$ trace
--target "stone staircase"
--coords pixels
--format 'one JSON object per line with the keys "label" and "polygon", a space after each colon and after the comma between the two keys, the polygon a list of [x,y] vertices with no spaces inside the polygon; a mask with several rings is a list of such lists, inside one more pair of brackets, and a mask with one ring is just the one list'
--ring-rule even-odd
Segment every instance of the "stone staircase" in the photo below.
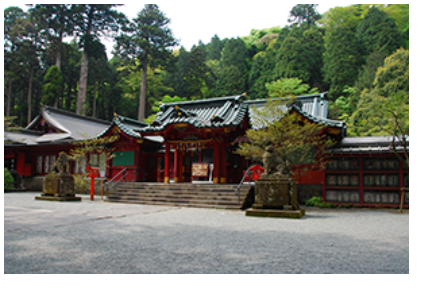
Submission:
{"label": "stone staircase", "polygon": [[235,193],[238,185],[226,184],[215,185],[213,184],[202,184],[180,183],[173,184],[138,182],[120,182],[108,195],[106,201],[113,202],[156,205],[162,205],[186,207],[211,208],[222,209],[243,209],[249,207],[250,199],[250,193],[252,193],[252,185],[243,185],[240,191],[240,200]]}

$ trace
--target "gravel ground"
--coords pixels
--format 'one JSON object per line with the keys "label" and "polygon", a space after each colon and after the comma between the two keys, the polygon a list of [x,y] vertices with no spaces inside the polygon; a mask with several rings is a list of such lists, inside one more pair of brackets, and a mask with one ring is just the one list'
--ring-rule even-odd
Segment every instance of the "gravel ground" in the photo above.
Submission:
{"label": "gravel ground", "polygon": [[372,274],[383,273],[409,274],[409,214],[407,209],[400,215],[396,209],[324,209],[306,208],[306,215],[301,219],[283,219],[246,217],[243,211],[236,211],[127,204],[106,203],[99,200],[91,202],[85,196],[82,202],[66,203],[33,200],[38,193],[6,193],[4,204],[4,273],[119,273],[210,274],[214,273],[231,274],[262,273],[266,274],[343,273],[347,274],[366,273]]}

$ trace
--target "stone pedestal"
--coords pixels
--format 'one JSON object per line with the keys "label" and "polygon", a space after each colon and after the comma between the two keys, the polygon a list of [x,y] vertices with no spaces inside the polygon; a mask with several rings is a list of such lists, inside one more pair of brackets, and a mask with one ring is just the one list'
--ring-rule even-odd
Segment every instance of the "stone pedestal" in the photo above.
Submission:
{"label": "stone pedestal", "polygon": [[34,197],[37,200],[62,201],[81,201],[81,197],[75,197],[74,188],[74,178],[69,174],[62,174],[51,172],[44,178],[43,185],[43,192],[41,196]]}
{"label": "stone pedestal", "polygon": [[246,211],[246,216],[275,217],[300,218],[305,214],[305,210],[300,208],[297,198],[297,183],[289,176],[283,176],[274,176],[257,180],[255,186],[255,203],[250,210]]}

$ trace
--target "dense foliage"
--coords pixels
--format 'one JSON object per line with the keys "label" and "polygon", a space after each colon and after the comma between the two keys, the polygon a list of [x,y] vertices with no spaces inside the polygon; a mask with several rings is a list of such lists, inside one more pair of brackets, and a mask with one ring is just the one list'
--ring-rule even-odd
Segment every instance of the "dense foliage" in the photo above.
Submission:
{"label": "dense foliage", "polygon": [[[262,161],[267,145],[271,145],[282,160],[293,167],[293,175],[300,175],[295,172],[303,172],[308,170],[308,167],[319,168],[325,168],[326,150],[334,144],[332,140],[326,138],[323,130],[324,126],[303,119],[299,114],[295,113],[287,114],[286,106],[291,105],[294,100],[268,100],[263,107],[252,107],[252,116],[254,129],[248,130],[246,134],[251,143],[241,143],[237,153],[247,158],[258,161]],[[301,166],[300,170],[296,167]]]}
{"label": "dense foliage", "polygon": [[[152,120],[162,102],[221,97],[246,92],[251,99],[266,98],[283,92],[272,91],[275,87],[284,88],[297,81],[309,87],[291,93],[299,94],[329,91],[328,98],[335,101],[330,110],[330,118],[348,120],[350,135],[385,134],[385,128],[392,128],[394,123],[389,123],[379,130],[368,121],[359,120],[360,112],[377,109],[378,101],[401,100],[409,104],[404,81],[408,81],[409,72],[399,70],[406,67],[409,71],[409,59],[389,59],[395,54],[402,57],[401,51],[409,52],[409,4],[372,5],[362,4],[333,8],[321,15],[316,12],[317,4],[299,4],[293,7],[284,28],[253,29],[248,36],[221,39],[215,34],[207,45],[201,42],[189,49],[177,48],[179,37],[174,37],[167,18],[157,5],[147,4],[132,21],[117,11],[119,5],[37,4],[24,11],[17,7],[8,7],[4,13],[4,58],[5,116],[16,116],[18,125],[25,126],[37,113],[42,103],[111,121],[114,112],[131,118]],[[102,39],[105,35],[117,41],[112,58],[108,59]]]}

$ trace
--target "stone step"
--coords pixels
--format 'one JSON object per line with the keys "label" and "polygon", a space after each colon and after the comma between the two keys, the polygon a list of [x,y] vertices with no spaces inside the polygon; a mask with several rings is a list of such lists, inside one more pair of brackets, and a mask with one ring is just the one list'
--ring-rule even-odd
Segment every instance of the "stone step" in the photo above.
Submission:
{"label": "stone step", "polygon": [[[117,186],[122,186],[126,188],[134,189],[155,190],[161,190],[184,191],[193,191],[191,192],[200,191],[210,191],[231,192],[235,192],[237,185],[219,185],[221,186],[213,185],[202,185],[180,184],[156,184],[134,183],[121,183]],[[246,185],[241,188],[241,190],[248,190],[252,187]]]}
{"label": "stone step", "polygon": [[[189,199],[198,199],[203,200],[208,198],[212,200],[237,201],[238,203],[238,196],[233,193],[224,194],[218,193],[205,193],[201,194],[201,193],[196,194],[186,193],[175,193],[168,191],[148,192],[148,193],[140,191],[128,190],[118,190],[118,191],[111,193],[110,196],[115,197],[127,197],[132,196],[137,197],[135,196],[141,197],[147,195],[151,198],[166,198]],[[240,194],[240,199],[246,198],[244,197],[248,196],[244,192]]]}
{"label": "stone step", "polygon": [[184,198],[178,198],[152,197],[149,195],[127,195],[125,196],[109,196],[109,199],[116,199],[130,201],[128,200],[148,201],[155,202],[153,201],[160,202],[165,202],[184,203],[199,204],[222,205],[239,205],[238,199],[235,201],[226,200],[206,199]]}
{"label": "stone step", "polygon": [[241,205],[219,205],[203,203],[199,203],[195,204],[195,203],[173,202],[169,201],[165,202],[159,201],[137,200],[131,200],[111,199],[106,200],[110,202],[127,203],[134,204],[157,205],[169,206],[184,207],[199,208],[222,209],[229,209],[238,210],[242,208]]}
{"label": "stone step", "polygon": [[107,201],[112,202],[118,202],[144,204],[163,205],[210,208],[238,209],[242,208],[251,189],[251,186],[242,186],[240,193],[240,201],[236,193],[237,185],[190,184],[186,183],[176,184],[148,183],[140,182],[121,182],[108,194]]}

